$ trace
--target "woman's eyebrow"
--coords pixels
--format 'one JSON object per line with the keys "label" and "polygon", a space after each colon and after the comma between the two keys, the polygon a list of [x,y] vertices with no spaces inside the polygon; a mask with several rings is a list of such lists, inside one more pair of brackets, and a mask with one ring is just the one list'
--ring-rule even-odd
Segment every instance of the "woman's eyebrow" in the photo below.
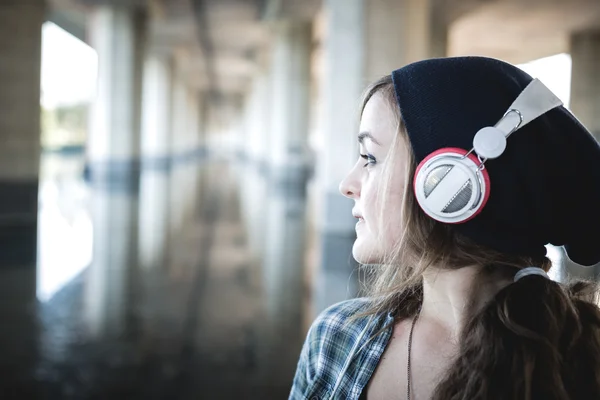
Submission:
{"label": "woman's eyebrow", "polygon": [[368,132],[360,132],[358,136],[358,142],[362,144],[365,139],[369,139],[374,143],[378,145],[382,145]]}

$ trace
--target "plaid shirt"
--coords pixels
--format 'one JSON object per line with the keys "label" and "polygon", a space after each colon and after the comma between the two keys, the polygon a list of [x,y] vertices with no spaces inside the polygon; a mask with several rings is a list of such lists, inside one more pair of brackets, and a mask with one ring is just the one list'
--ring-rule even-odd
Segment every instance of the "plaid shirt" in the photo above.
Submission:
{"label": "plaid shirt", "polygon": [[[394,318],[390,314],[360,318],[347,323],[348,318],[364,308],[369,303],[366,298],[346,300],[336,304],[323,311],[312,324],[302,349],[289,400],[325,400],[334,399],[357,400],[371,377],[387,345],[392,333]],[[385,326],[377,336],[372,335]]]}

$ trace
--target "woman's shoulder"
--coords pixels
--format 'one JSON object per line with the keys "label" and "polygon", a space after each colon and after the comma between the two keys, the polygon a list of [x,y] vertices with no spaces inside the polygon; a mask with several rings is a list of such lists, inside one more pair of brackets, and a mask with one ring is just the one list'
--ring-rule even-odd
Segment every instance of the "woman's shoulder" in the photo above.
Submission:
{"label": "woman's shoulder", "polygon": [[360,316],[359,314],[367,310],[371,303],[370,299],[362,297],[347,300],[339,302],[330,306],[321,312],[316,318],[311,326],[311,330],[315,337],[320,337],[324,334],[341,333],[345,333],[350,334],[365,327],[369,318],[368,316]]}
{"label": "woman's shoulder", "polygon": [[320,313],[311,325],[302,350],[291,393],[290,399],[299,399],[312,398],[316,393],[318,397],[333,390],[338,377],[347,372],[348,362],[362,349],[369,343],[369,339],[381,323],[387,321],[390,317],[383,318],[380,314],[370,313],[361,315],[370,308],[372,300],[365,298],[356,298],[331,305]]}
{"label": "woman's shoulder", "polygon": [[[379,318],[375,314],[365,315],[359,315],[369,308],[371,301],[367,298],[356,298],[343,301],[330,306],[319,314],[313,323],[307,336],[307,344],[310,350],[310,354],[313,359],[327,360],[329,364],[341,364],[357,345],[368,338],[375,325],[374,321]],[[314,364],[324,366],[320,361]]]}

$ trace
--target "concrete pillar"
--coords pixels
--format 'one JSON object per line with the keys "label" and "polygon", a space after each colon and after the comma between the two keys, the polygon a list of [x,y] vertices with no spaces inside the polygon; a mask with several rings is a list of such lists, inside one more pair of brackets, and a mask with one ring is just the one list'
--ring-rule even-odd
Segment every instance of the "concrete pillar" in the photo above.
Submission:
{"label": "concrete pillar", "polygon": [[267,109],[268,101],[268,80],[264,72],[255,78],[252,86],[244,105],[243,130],[244,128],[243,167],[240,172],[241,193],[240,197],[243,217],[245,221],[244,225],[247,230],[247,236],[254,261],[259,263],[262,257],[265,243],[265,235],[262,234],[263,226],[266,216],[266,209],[263,202],[266,196],[268,186],[261,167],[262,163],[266,156],[269,144],[269,129]]}
{"label": "concrete pillar", "polygon": [[188,129],[189,125],[188,116],[188,90],[186,85],[182,78],[176,75],[173,82],[173,109],[171,131],[172,129],[171,156],[174,160],[177,163],[183,160],[184,155],[188,149]]}
{"label": "concrete pillar", "polygon": [[264,201],[268,188],[267,176],[271,145],[271,108],[273,101],[271,94],[272,82],[270,78],[270,69],[265,56],[259,62],[259,70],[255,76],[243,107],[245,139],[243,149],[245,166],[242,179],[241,196],[243,212],[246,221],[247,235],[254,260],[259,263],[264,254],[265,236],[262,232],[267,213]]}
{"label": "concrete pillar", "polygon": [[144,67],[144,81],[143,100],[141,150],[142,155],[141,159],[143,167],[165,169],[168,165],[171,154],[172,110],[172,64],[168,56],[154,54],[147,57]]}
{"label": "concrete pillar", "polygon": [[369,83],[411,62],[426,58],[447,56],[447,23],[436,7],[432,4],[432,0],[365,0],[365,82]]}
{"label": "concrete pillar", "polygon": [[407,62],[412,62],[424,59],[438,57],[445,57],[447,54],[447,43],[448,27],[440,6],[435,7],[436,0],[404,0],[406,9],[404,20],[406,23],[404,24],[405,30],[404,35],[408,53],[407,58]]}
{"label": "concrete pillar", "polygon": [[211,102],[208,94],[204,92],[200,92],[198,102],[198,142],[200,157],[203,160],[208,156],[210,151],[209,134],[209,123],[208,119],[209,115],[209,109]]}
{"label": "concrete pillar", "polygon": [[309,112],[309,102],[312,26],[309,22],[285,20],[273,23],[272,85],[271,130],[271,141],[262,144],[270,143],[271,149],[271,156],[269,168],[269,174],[273,181],[286,186],[305,187],[307,175],[307,153],[308,133],[310,117]]}
{"label": "concrete pillar", "polygon": [[188,122],[188,126],[187,133],[189,146],[188,144],[189,151],[195,156],[200,146],[200,110],[201,108],[199,92],[195,89],[190,88],[188,91],[188,102],[187,100],[188,110],[187,114]]}
{"label": "concrete pillar", "polygon": [[354,296],[357,291],[356,280],[348,279],[357,265],[352,258],[351,251],[355,236],[355,221],[351,213],[353,202],[340,194],[338,188],[341,181],[356,161],[358,150],[357,134],[358,126],[358,102],[364,88],[365,42],[364,0],[326,0],[325,35],[323,42],[323,58],[325,74],[322,79],[323,113],[322,129],[323,135],[323,146],[317,173],[324,196],[321,207],[320,225],[321,241],[321,257],[320,266],[315,276],[315,313],[336,302]]}
{"label": "concrete pillar", "polygon": [[570,108],[580,121],[600,140],[600,74],[598,74],[598,70],[600,63],[600,29],[596,30],[588,31],[572,34],[570,42],[570,50],[572,61],[571,93]]}
{"label": "concrete pillar", "polygon": [[227,104],[227,117],[230,121],[230,124],[228,128],[229,145],[231,153],[228,154],[236,167],[241,167],[245,159],[245,149],[248,144],[247,141],[247,134],[245,120],[244,95],[240,93],[230,97]]}
{"label": "concrete pillar", "polygon": [[243,133],[246,143],[247,144],[241,148],[241,159],[250,164],[254,160],[259,150],[258,146],[253,142],[254,136],[258,133],[255,129],[254,125],[258,119],[256,113],[257,105],[256,82],[259,77],[255,77],[252,83],[251,89],[249,90],[244,99],[243,108],[243,127],[244,133]]}
{"label": "concrete pillar", "polygon": [[197,221],[198,204],[199,198],[198,175],[200,166],[199,162],[200,134],[200,109],[199,94],[196,89],[188,88],[187,93],[187,126],[185,134],[186,138],[186,162],[185,167],[186,175],[185,179],[186,181],[185,190],[181,191],[185,198],[185,210],[184,219],[187,221]]}
{"label": "concrete pillar", "polygon": [[[576,33],[570,36],[570,50],[572,61],[570,108],[575,116],[593,133],[596,139],[600,140],[600,76],[597,71],[600,64],[600,28]],[[569,261],[565,264],[569,275],[587,278],[599,277],[600,272],[600,263],[593,268],[584,268]]]}
{"label": "concrete pillar", "polygon": [[270,117],[273,104],[271,92],[272,84],[270,77],[270,72],[268,68],[264,68],[258,72],[254,80],[249,100],[247,114],[248,112],[248,145],[247,149],[249,162],[256,167],[262,173],[266,173],[269,162],[270,145],[272,137],[271,132],[271,121]]}
{"label": "concrete pillar", "polygon": [[2,194],[0,204],[0,249],[0,265],[35,268],[36,258],[37,206],[40,148],[40,89],[41,55],[41,27],[44,20],[44,1],[33,1],[23,5],[0,5],[0,19],[2,23],[0,41],[0,104],[2,111],[0,115],[0,134],[3,142],[0,148],[0,190]]}
{"label": "concrete pillar", "polygon": [[145,52],[146,15],[142,10],[123,6],[99,6],[92,11],[90,30],[91,45],[98,51],[98,84],[97,97],[92,107],[92,114],[88,142],[88,154],[92,195],[91,209],[94,229],[93,261],[89,271],[86,289],[86,320],[91,334],[101,336],[122,334],[130,325],[130,309],[138,262],[138,226],[139,165],[141,134],[141,98]]}
{"label": "concrete pillar", "polygon": [[201,107],[198,91],[188,85],[183,75],[176,65],[176,70],[173,85],[173,105],[171,147],[172,164],[170,181],[170,230],[173,237],[179,235],[196,219],[198,202],[199,156],[201,116]]}
{"label": "concrete pillar", "polygon": [[143,11],[125,6],[98,6],[92,13],[90,28],[90,42],[98,53],[98,75],[97,96],[92,108],[87,151],[90,167],[91,179],[97,184],[114,186],[118,182],[130,187],[130,182],[137,180],[139,167],[141,110],[141,94],[145,41],[146,16]]}
{"label": "concrete pillar", "polygon": [[264,249],[267,244],[264,232],[264,224],[268,214],[267,206],[265,208],[265,200],[268,193],[268,182],[259,173],[255,168],[245,168],[241,173],[241,203],[243,217],[245,222],[246,232],[250,248],[254,261],[260,262],[264,255]]}
{"label": "concrete pillar", "polygon": [[372,82],[409,62],[407,33],[408,13],[409,7],[406,0],[365,0],[365,58],[365,82]]}
{"label": "concrete pillar", "polygon": [[139,213],[140,228],[139,235],[140,264],[142,268],[151,269],[164,267],[168,259],[169,239],[169,176],[171,144],[171,118],[172,66],[168,56],[153,55],[147,58],[145,65],[144,78],[142,131],[141,150],[141,171]]}
{"label": "concrete pillar", "polygon": [[4,322],[0,334],[0,348],[5,365],[11,365],[11,373],[28,380],[30,372],[26,370],[34,364],[37,345],[36,336],[36,273],[38,190],[40,147],[40,94],[42,27],[45,16],[45,2],[41,0],[33,0],[25,2],[2,2],[0,6],[0,111],[0,219],[0,319]]}
{"label": "concrete pillar", "polygon": [[170,222],[170,233],[173,238],[179,235],[185,220],[185,196],[182,195],[182,188],[184,188],[186,183],[185,178],[184,161],[187,144],[188,115],[187,110],[187,89],[185,84],[181,77],[176,73],[174,77],[172,90],[173,102],[171,126],[171,161],[172,161],[170,173],[170,214],[169,218]]}

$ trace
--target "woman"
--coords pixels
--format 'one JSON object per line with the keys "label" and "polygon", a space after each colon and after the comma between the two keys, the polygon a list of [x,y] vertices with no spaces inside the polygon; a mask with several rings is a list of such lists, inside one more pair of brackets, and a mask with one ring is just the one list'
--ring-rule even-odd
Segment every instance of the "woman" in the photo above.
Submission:
{"label": "woman", "polygon": [[545,273],[551,268],[545,245],[563,246],[572,260],[585,266],[600,262],[600,145],[545,87],[518,68],[498,60],[479,57],[456,57],[421,61],[401,68],[377,82],[365,93],[359,130],[360,158],[340,186],[341,193],[354,201],[353,215],[358,218],[353,256],[370,274],[369,295],[330,306],[314,321],[303,347],[289,399],[524,399],[600,399],[600,312],[596,303],[597,288],[590,282],[576,282],[566,286],[550,280]]}

